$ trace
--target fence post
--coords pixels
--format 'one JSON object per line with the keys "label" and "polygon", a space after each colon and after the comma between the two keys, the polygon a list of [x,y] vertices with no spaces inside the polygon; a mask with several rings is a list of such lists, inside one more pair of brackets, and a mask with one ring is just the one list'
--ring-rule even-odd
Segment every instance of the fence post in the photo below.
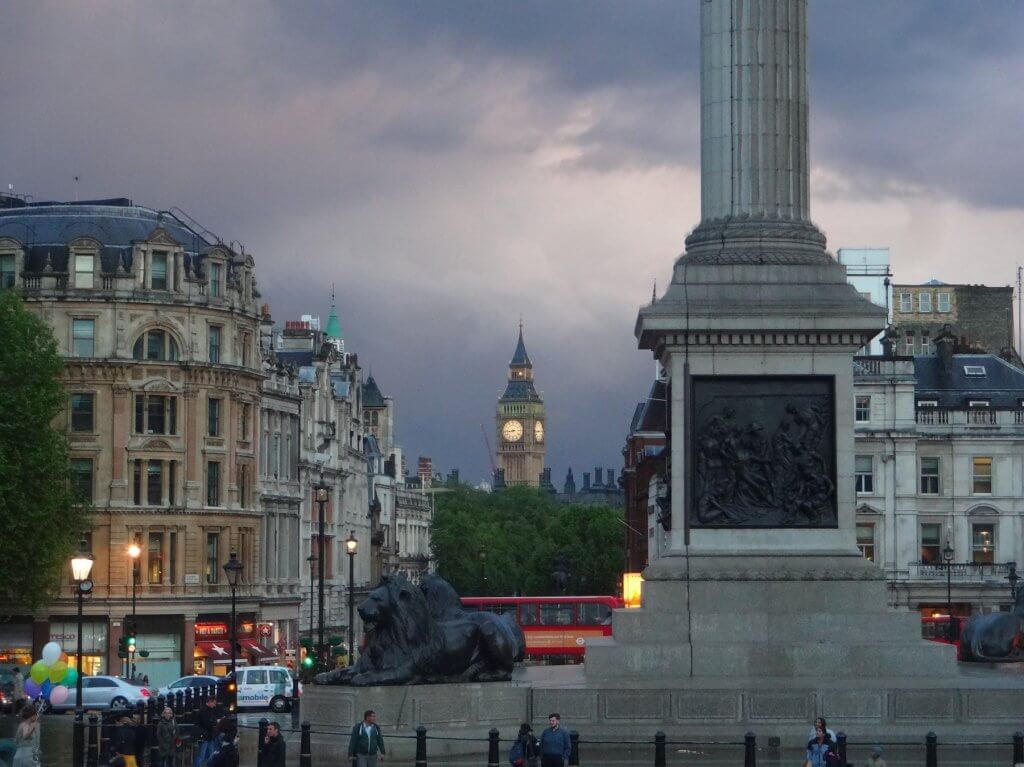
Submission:
{"label": "fence post", "polygon": [[[262,750],[267,734],[267,728],[269,723],[266,718],[261,718],[258,723],[257,763],[257,767],[262,767],[263,763],[263,755]],[[300,764],[301,762],[301,746],[300,748]]]}
{"label": "fence post", "polygon": [[300,767],[312,767],[311,740],[311,724],[307,721],[301,724],[300,761],[299,763]]}
{"label": "fence post", "polygon": [[85,726],[84,713],[80,710],[75,712],[73,728],[73,758],[72,762],[74,767],[84,767]]}
{"label": "fence post", "polygon": [[744,767],[756,767],[756,738],[754,732],[746,732],[744,739]]}
{"label": "fence post", "polygon": [[926,758],[925,767],[938,767],[937,754],[937,735],[933,732],[929,732],[926,736]]}
{"label": "fence post", "polygon": [[1024,732],[1018,731],[1013,734],[1013,765],[1024,763]]}
{"label": "fence post", "polygon": [[150,759],[149,763],[151,767],[156,767],[161,764],[160,750],[158,745],[155,744],[150,747]]}
{"label": "fence post", "polygon": [[88,746],[87,763],[87,767],[98,767],[99,761],[99,717],[94,714],[89,716]]}
{"label": "fence post", "polygon": [[174,694],[175,704],[174,709],[176,716],[183,718],[185,714],[184,701],[184,693],[179,690]]}
{"label": "fence post", "polygon": [[426,743],[427,730],[425,726],[420,725],[416,729],[416,744],[415,767],[427,767],[427,741]]}
{"label": "fence post", "polygon": [[185,688],[183,696],[183,700],[184,714],[185,718],[188,723],[195,723],[193,703],[193,694],[191,688]]}
{"label": "fence post", "polygon": [[499,745],[500,737],[498,728],[491,728],[488,734],[488,759],[487,761],[488,767],[499,767],[500,763],[499,752]]}
{"label": "fence post", "polygon": [[839,759],[839,763],[840,767],[846,767],[848,763],[847,760],[847,735],[841,730],[837,735],[837,748]]}
{"label": "fence post", "polygon": [[110,756],[110,743],[112,732],[112,725],[109,717],[103,717],[101,721],[101,730],[99,756],[99,761],[109,760]]}
{"label": "fence post", "polygon": [[571,729],[569,734],[571,747],[568,765],[575,767],[579,765],[579,732]]}
{"label": "fence post", "polygon": [[666,767],[666,736],[664,732],[658,731],[655,735],[655,767]]}

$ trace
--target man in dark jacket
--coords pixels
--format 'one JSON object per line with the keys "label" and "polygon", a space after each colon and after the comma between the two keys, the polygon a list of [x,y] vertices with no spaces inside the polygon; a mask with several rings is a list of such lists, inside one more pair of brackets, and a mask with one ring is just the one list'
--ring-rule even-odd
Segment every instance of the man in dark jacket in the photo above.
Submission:
{"label": "man in dark jacket", "polygon": [[569,759],[571,752],[571,742],[568,732],[560,727],[560,715],[552,712],[549,716],[549,727],[543,731],[540,740],[541,759],[542,767],[562,767]]}
{"label": "man in dark jacket", "polygon": [[206,703],[199,712],[196,722],[197,747],[194,767],[202,767],[213,754],[215,741],[215,729],[218,722],[223,717],[223,711],[214,696],[206,698]]}
{"label": "man in dark jacket", "polygon": [[112,736],[111,750],[114,754],[122,756],[129,767],[134,767],[136,763],[136,735],[135,726],[131,715],[126,713],[120,715]]}
{"label": "man in dark jacket", "polygon": [[372,710],[366,710],[363,721],[354,726],[351,734],[348,752],[349,756],[355,759],[356,767],[376,767],[378,760],[383,761],[385,751],[383,738],[379,727],[376,723],[376,713]]}
{"label": "man in dark jacket", "polygon": [[286,767],[286,743],[280,732],[279,723],[272,722],[267,725],[267,733],[260,748],[261,762],[261,767]]}

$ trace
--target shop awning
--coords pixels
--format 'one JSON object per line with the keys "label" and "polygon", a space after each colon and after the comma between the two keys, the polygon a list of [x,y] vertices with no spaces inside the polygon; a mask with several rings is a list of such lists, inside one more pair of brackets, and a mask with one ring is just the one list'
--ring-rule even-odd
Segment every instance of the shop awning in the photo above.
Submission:
{"label": "shop awning", "polygon": [[200,657],[210,658],[216,660],[230,660],[231,652],[231,646],[230,641],[200,641],[195,643],[195,654]]}
{"label": "shop awning", "polygon": [[252,639],[241,639],[240,644],[244,652],[252,654],[256,658],[261,661],[268,660],[277,660],[279,656],[277,652],[263,645],[257,641]]}

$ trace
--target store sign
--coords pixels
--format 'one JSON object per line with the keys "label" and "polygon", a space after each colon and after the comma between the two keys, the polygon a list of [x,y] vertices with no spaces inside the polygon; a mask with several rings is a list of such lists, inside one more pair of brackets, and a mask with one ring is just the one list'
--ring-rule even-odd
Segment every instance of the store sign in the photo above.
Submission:
{"label": "store sign", "polygon": [[198,623],[195,624],[195,636],[198,638],[205,638],[224,637],[228,635],[228,625],[226,622],[222,623],[218,622],[210,622]]}
{"label": "store sign", "polygon": [[257,632],[259,636],[264,638],[272,636],[273,630],[273,623],[258,623],[257,626]]}
{"label": "store sign", "polygon": [[[56,621],[51,621],[50,626],[49,641],[56,642],[61,645],[64,652],[72,653],[76,652],[78,639],[77,628],[77,622],[71,623]],[[83,653],[105,653],[107,644],[107,625],[103,623],[84,623],[82,639]]]}

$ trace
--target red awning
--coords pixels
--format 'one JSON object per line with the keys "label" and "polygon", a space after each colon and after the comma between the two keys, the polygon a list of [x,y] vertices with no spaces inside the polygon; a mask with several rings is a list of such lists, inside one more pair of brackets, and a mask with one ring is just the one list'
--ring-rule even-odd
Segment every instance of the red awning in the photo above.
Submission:
{"label": "red awning", "polygon": [[222,660],[229,661],[231,654],[231,645],[229,640],[215,640],[213,641],[201,641],[195,643],[195,651],[198,655],[215,660]]}
{"label": "red awning", "polygon": [[263,645],[255,639],[242,639],[238,641],[243,651],[252,655],[260,661],[267,660],[277,660],[279,656],[277,652]]}

